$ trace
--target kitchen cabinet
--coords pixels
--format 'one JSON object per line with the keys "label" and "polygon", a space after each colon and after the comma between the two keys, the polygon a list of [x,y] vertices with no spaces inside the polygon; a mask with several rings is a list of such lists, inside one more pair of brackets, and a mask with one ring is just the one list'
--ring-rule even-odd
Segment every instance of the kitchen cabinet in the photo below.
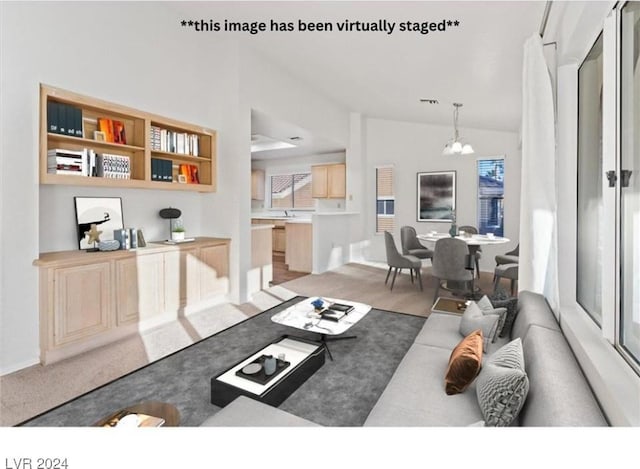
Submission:
{"label": "kitchen cabinet", "polygon": [[312,198],[346,198],[346,164],[330,164],[328,165],[318,165],[312,166]]}
{"label": "kitchen cabinet", "polygon": [[259,200],[261,201],[265,199],[265,172],[262,170],[251,170],[251,200]]}
{"label": "kitchen cabinet", "polygon": [[312,223],[297,223],[286,223],[286,244],[287,248],[285,256],[285,261],[290,271],[304,272],[308,273],[312,272],[313,255],[312,240]]}

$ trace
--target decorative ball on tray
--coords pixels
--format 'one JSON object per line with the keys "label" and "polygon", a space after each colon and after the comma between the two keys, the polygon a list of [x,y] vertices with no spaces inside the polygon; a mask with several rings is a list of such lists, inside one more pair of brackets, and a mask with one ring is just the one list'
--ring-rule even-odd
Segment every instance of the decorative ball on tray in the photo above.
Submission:
{"label": "decorative ball on tray", "polygon": [[322,299],[318,298],[311,302],[314,307],[316,311],[320,311],[324,305],[324,301]]}

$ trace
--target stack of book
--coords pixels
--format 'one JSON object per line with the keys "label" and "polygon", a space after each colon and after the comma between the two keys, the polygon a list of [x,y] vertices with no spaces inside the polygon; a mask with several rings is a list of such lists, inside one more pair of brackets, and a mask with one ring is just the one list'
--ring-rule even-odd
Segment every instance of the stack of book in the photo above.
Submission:
{"label": "stack of book", "polygon": [[169,160],[155,158],[151,158],[151,180],[154,181],[173,182],[173,162]]}
{"label": "stack of book", "polygon": [[172,131],[155,126],[151,126],[151,150],[183,154],[194,156],[199,156],[199,135]]}
{"label": "stack of book", "polygon": [[96,165],[97,169],[96,174],[99,177],[118,179],[131,179],[131,172],[130,157],[122,155],[106,154],[96,154]]}
{"label": "stack of book", "polygon": [[150,131],[150,136],[151,150],[160,151],[161,151],[161,128],[156,126],[152,125]]}
{"label": "stack of book", "polygon": [[88,174],[86,155],[86,150],[49,149],[47,153],[47,172],[51,174],[68,175],[87,176]]}
{"label": "stack of book", "polygon": [[83,117],[81,108],[71,105],[59,102],[49,100],[47,103],[47,128],[49,133],[53,133],[83,138]]}

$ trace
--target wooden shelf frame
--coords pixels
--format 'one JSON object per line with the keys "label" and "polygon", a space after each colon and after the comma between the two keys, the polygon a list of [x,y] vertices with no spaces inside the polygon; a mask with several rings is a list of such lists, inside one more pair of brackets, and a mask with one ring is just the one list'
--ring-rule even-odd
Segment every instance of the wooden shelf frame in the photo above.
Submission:
{"label": "wooden shelf frame", "polygon": [[[217,132],[212,129],[171,119],[55,87],[40,84],[40,184],[135,188],[163,190],[174,190],[200,192],[215,192],[217,187]],[[69,175],[60,175],[47,172],[47,151],[54,148],[77,150],[85,148],[92,149],[97,153],[109,153],[130,156],[132,170],[131,179],[116,179]],[[76,137],[48,132],[47,105],[48,101],[53,101],[72,105],[81,108],[83,112],[83,137]],[[200,142],[200,155],[196,156],[185,154],[151,150],[151,125],[174,131],[198,135]],[[201,183],[195,184],[155,181],[151,180],[151,158],[171,160],[175,163],[193,164],[198,167]],[[124,123],[128,144],[96,141],[92,138],[97,126],[96,117],[105,117],[120,120]]]}

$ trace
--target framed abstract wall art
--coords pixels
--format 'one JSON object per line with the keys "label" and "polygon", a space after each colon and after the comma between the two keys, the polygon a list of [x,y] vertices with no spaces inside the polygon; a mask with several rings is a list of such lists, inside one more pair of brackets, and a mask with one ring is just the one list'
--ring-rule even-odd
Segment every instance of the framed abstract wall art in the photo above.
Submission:
{"label": "framed abstract wall art", "polygon": [[451,222],[455,213],[456,191],[456,171],[441,171],[439,172],[422,172],[417,174],[417,222]]}

